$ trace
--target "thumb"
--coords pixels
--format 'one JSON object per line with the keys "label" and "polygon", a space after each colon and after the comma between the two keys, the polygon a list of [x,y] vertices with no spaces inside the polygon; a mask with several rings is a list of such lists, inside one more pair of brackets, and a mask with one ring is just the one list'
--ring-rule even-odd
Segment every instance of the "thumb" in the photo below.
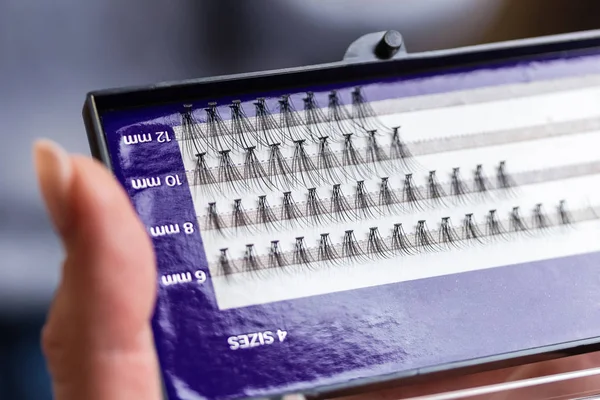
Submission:
{"label": "thumb", "polygon": [[125,192],[102,165],[91,159],[80,156],[71,156],[50,141],[39,141],[33,146],[36,168],[42,193],[52,220],[62,240],[67,253],[61,281],[41,338],[52,380],[56,400],[93,399],[161,399],[158,368],[150,324],[155,299],[156,269],[151,243]]}

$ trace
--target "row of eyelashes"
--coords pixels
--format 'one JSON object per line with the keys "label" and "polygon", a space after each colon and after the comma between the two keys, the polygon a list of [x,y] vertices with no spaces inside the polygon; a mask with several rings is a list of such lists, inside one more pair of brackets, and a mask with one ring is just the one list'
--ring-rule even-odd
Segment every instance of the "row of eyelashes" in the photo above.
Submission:
{"label": "row of eyelashes", "polygon": [[215,230],[224,234],[226,228],[243,228],[251,230],[253,226],[264,226],[276,230],[281,228],[280,223],[285,221],[292,225],[296,224],[303,225],[309,224],[318,225],[328,222],[352,221],[363,218],[372,218],[387,214],[396,214],[406,209],[415,210],[425,208],[424,201],[431,200],[431,205],[443,205],[446,198],[451,197],[462,199],[464,195],[475,193],[483,194],[494,189],[508,189],[514,187],[514,180],[506,171],[505,161],[501,161],[496,170],[496,186],[492,185],[483,172],[482,165],[477,166],[470,186],[462,179],[459,168],[454,168],[450,176],[450,183],[446,185],[439,184],[435,170],[428,173],[426,186],[421,187],[415,183],[412,174],[405,175],[402,190],[395,190],[390,187],[388,176],[381,178],[378,192],[372,193],[367,189],[364,181],[357,181],[353,195],[345,195],[340,184],[333,184],[329,201],[320,198],[316,188],[309,188],[304,203],[295,202],[291,192],[284,192],[279,206],[270,206],[266,195],[258,195],[257,208],[251,213],[244,208],[241,199],[235,199],[227,219],[223,218],[217,209],[216,202],[209,202],[208,211],[204,219],[203,230]]}
{"label": "row of eyelashes", "polygon": [[564,200],[556,207],[556,218],[550,218],[544,211],[542,204],[536,204],[529,218],[522,217],[519,207],[514,207],[506,219],[501,220],[496,210],[490,210],[485,217],[485,223],[478,224],[472,214],[466,214],[459,229],[454,227],[449,217],[442,218],[437,229],[430,231],[425,220],[418,221],[412,234],[407,234],[401,223],[394,224],[390,235],[384,238],[377,227],[370,227],[366,240],[358,240],[353,230],[346,230],[340,244],[334,244],[328,233],[322,233],[315,247],[309,248],[303,237],[296,237],[292,250],[286,252],[281,249],[279,240],[271,241],[268,254],[263,256],[257,255],[254,244],[248,244],[241,258],[233,260],[229,257],[228,248],[221,248],[217,263],[219,275],[229,275],[241,272],[248,272],[299,265],[312,267],[317,261],[336,265],[345,264],[349,261],[366,262],[403,255],[412,255],[461,247],[473,243],[483,244],[499,238],[508,239],[511,234],[531,234],[555,227],[597,218],[595,211],[586,212],[575,218],[567,211],[566,204]]}
{"label": "row of eyelashes", "polygon": [[[352,110],[348,110],[341,100],[337,91],[332,91],[329,95],[327,111],[319,107],[312,92],[308,92],[304,100],[304,109],[301,113],[295,110],[289,95],[282,96],[278,101],[279,121],[275,115],[271,113],[264,98],[257,99],[254,103],[255,116],[252,120],[245,114],[241,101],[234,101],[229,107],[231,111],[230,119],[226,120],[221,117],[217,103],[211,102],[205,110],[205,123],[201,123],[194,117],[194,108],[190,105],[186,105],[181,113],[181,134],[177,136],[183,143],[183,147],[190,158],[194,159],[197,154],[205,154],[209,152],[217,158],[222,151],[231,151],[242,154],[248,148],[269,148],[274,145],[284,145],[303,140],[317,143],[325,137],[334,142],[342,142],[351,134],[360,138],[385,134],[393,129],[384,124],[358,87],[352,92]],[[581,130],[597,129],[600,123],[599,119],[591,119],[553,124],[552,133],[542,131],[532,132],[529,128],[525,136],[536,138],[575,133]],[[498,145],[498,137],[491,142]],[[518,136],[523,136],[523,132],[517,132]],[[510,142],[511,137],[506,135],[506,139]]]}
{"label": "row of eyelashes", "polygon": [[247,116],[240,100],[232,102],[229,106],[231,114],[229,120],[223,120],[216,102],[212,102],[204,109],[206,124],[199,124],[191,105],[185,105],[181,114],[182,130],[181,138],[188,153],[192,157],[196,154],[211,151],[217,153],[224,150],[241,149],[258,146],[267,148],[274,144],[285,144],[300,140],[309,140],[318,141],[320,137],[328,136],[335,140],[341,139],[343,134],[352,132],[359,136],[370,131],[387,129],[378,119],[375,112],[363,94],[361,88],[357,88],[352,91],[352,111],[348,111],[337,91],[330,91],[327,112],[320,108],[313,93],[309,91],[303,99],[304,107],[303,112],[297,112],[288,94],[283,96],[278,101],[279,119],[272,114],[264,98],[259,98],[253,103],[256,116],[252,119]]}
{"label": "row of eyelashes", "polygon": [[279,144],[274,144],[269,147],[268,160],[260,161],[255,147],[245,148],[243,164],[238,165],[233,161],[230,150],[220,151],[218,159],[218,166],[214,168],[209,167],[205,153],[197,153],[194,170],[190,182],[195,186],[200,186],[210,193],[228,188],[234,191],[242,191],[251,187],[266,189],[318,186],[324,183],[331,184],[345,180],[359,179],[376,174],[387,175],[414,169],[418,167],[404,143],[400,139],[398,128],[393,128],[392,133],[392,140],[388,150],[379,145],[374,133],[368,136],[368,144],[363,155],[353,144],[352,134],[346,134],[341,154],[332,151],[327,137],[320,138],[316,156],[309,155],[304,140],[295,141],[293,156],[289,158],[284,157]]}
{"label": "row of eyelashes", "polygon": [[[401,140],[399,127],[391,128],[389,142],[382,146],[381,136],[376,135],[376,130],[369,131],[366,137],[366,147],[358,148],[353,134],[345,134],[343,142],[337,147],[342,149],[333,151],[328,136],[320,137],[313,153],[305,140],[296,140],[289,149],[283,147],[278,143],[272,144],[265,152],[260,152],[253,146],[245,148],[240,155],[233,157],[231,149],[219,152],[215,162],[205,153],[196,153],[193,171],[188,172],[188,181],[206,193],[224,190],[240,191],[254,187],[265,189],[319,186],[319,182],[333,184],[344,179],[355,180],[375,175],[381,176],[424,170],[416,160],[416,156],[461,149],[471,149],[493,145],[509,144],[515,141],[534,140],[584,132],[592,129],[600,129],[600,120],[593,122],[587,121],[579,122],[579,127],[567,124],[552,125],[551,129],[546,128],[496,132],[488,132],[412,142],[408,145]],[[224,181],[226,185],[218,185]]]}

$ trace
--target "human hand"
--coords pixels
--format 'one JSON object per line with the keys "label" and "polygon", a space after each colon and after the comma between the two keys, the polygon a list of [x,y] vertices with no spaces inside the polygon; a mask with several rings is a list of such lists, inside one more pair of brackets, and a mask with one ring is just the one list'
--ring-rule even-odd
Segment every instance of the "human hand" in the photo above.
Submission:
{"label": "human hand", "polygon": [[[39,141],[34,147],[35,162],[41,190],[51,218],[60,237],[66,252],[61,281],[52,304],[42,336],[42,344],[52,378],[55,400],[108,400],[131,399],[157,400],[162,398],[157,358],[155,353],[150,322],[156,295],[156,266],[151,243],[125,192],[103,165],[89,158],[81,156],[71,156],[50,141]],[[600,365],[600,355],[592,354],[573,358],[468,376],[461,379],[449,379],[422,385],[398,388],[351,397],[352,400],[390,400],[475,386],[581,369]],[[584,382],[578,381],[575,388],[568,382],[546,390],[548,395],[563,395],[600,387],[599,379],[592,377]],[[515,398],[501,394],[497,398]],[[536,386],[531,393],[541,393]]]}
{"label": "human hand", "polygon": [[150,240],[123,189],[100,163],[84,156],[71,156],[50,141],[40,141],[34,145],[34,156],[40,187],[52,221],[61,239],[66,252],[61,279],[42,334],[42,344],[53,383],[53,389],[56,400],[108,400],[131,399],[155,400],[162,399],[157,358],[155,353],[150,322],[155,300],[156,268]]}

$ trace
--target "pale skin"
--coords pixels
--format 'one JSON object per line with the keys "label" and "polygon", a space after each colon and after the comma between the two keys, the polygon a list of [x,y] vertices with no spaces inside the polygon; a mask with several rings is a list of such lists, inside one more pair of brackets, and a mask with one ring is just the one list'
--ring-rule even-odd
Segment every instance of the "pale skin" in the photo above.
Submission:
{"label": "pale skin", "polygon": [[[66,255],[62,270],[62,278],[52,303],[42,335],[42,345],[52,379],[55,400],[118,400],[133,399],[156,400],[162,399],[158,361],[155,353],[150,322],[156,295],[156,268],[152,245],[125,192],[104,166],[89,157],[68,154],[54,143],[43,139],[34,145],[34,157],[41,191],[51,219],[62,242]],[[451,390],[480,383],[490,383],[600,366],[599,355],[593,354],[585,356],[510,369],[482,375],[436,382],[432,384],[394,389],[352,397],[352,399],[396,399],[421,394],[425,391]],[[549,394],[554,395],[586,391],[600,386],[597,377],[586,381],[556,386]]]}

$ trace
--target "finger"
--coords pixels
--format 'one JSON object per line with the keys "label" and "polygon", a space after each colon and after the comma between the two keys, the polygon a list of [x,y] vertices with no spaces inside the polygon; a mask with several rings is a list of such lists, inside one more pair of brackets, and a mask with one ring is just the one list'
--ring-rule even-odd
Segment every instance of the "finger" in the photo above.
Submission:
{"label": "finger", "polygon": [[59,147],[47,141],[42,141],[35,144],[34,152],[41,190],[49,212],[67,252],[62,279],[44,329],[42,343],[52,377],[56,400],[87,399],[161,399],[158,368],[150,325],[155,298],[156,270],[151,243],[126,194],[105,168],[95,161],[81,156],[70,157]]}

